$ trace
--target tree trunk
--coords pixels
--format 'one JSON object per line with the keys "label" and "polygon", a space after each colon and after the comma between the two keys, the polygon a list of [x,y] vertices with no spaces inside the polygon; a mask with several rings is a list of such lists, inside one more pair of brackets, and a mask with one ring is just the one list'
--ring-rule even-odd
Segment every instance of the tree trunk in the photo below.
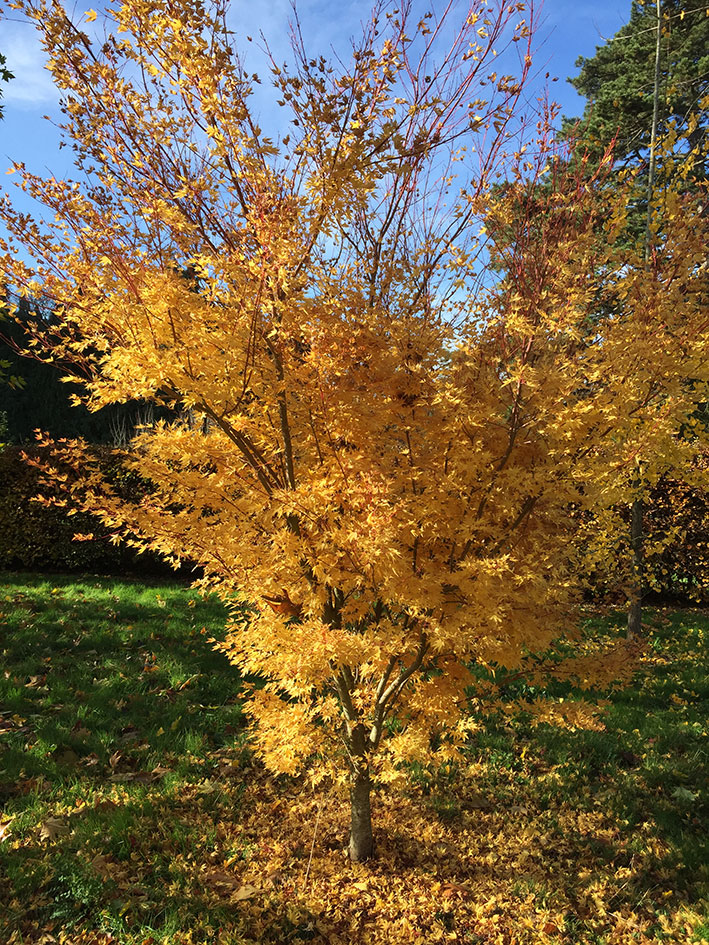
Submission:
{"label": "tree trunk", "polygon": [[351,827],[349,847],[349,857],[354,862],[362,862],[372,857],[373,845],[371,814],[371,783],[368,766],[364,765],[353,772],[351,788]]}
{"label": "tree trunk", "polygon": [[641,635],[642,623],[642,601],[644,593],[644,558],[643,535],[643,505],[642,498],[636,496],[631,507],[631,547],[633,559],[633,584],[628,612],[627,633],[628,639],[632,639]]}
{"label": "tree trunk", "polygon": [[[643,523],[642,477],[640,468],[635,485],[637,493],[631,507],[631,526],[630,539],[633,561],[634,584],[628,611],[627,638],[632,639],[640,635],[642,627],[642,602],[644,594],[644,546]],[[655,0],[656,12],[656,41],[653,96],[653,107],[647,188],[647,203],[644,256],[646,269],[651,261],[653,245],[652,220],[655,172],[657,153],[656,147],[658,126],[661,46],[661,0]]]}

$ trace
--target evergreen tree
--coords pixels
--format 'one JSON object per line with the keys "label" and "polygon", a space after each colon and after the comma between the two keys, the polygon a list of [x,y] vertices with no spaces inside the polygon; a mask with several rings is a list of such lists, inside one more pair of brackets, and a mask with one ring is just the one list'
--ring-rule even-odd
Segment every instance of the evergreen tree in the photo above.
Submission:
{"label": "evergreen tree", "polygon": [[[649,145],[652,121],[656,32],[656,4],[632,0],[630,20],[589,58],[580,57],[576,63],[580,73],[569,81],[587,101],[577,132],[584,145],[594,153],[602,153],[611,141],[616,137],[616,156],[629,163],[644,160]],[[661,129],[673,120],[685,131],[691,115],[698,115],[699,122],[689,135],[689,144],[694,148],[706,138],[709,116],[700,104],[709,92],[709,19],[705,5],[692,0],[662,0],[660,108]],[[569,134],[577,122],[567,118],[564,122],[564,133]]]}
{"label": "evergreen tree", "polygon": [[[709,92],[709,18],[706,6],[683,0],[664,0],[660,3],[632,0],[629,21],[589,58],[578,58],[579,75],[569,81],[587,101],[581,120],[564,119],[562,134],[578,141],[577,152],[595,159],[612,145],[618,167],[634,166],[638,172],[636,196],[628,207],[629,237],[643,243],[646,266],[652,254],[654,236],[651,222],[653,207],[657,210],[658,197],[675,171],[671,142],[666,138],[658,161],[657,143],[674,128],[680,142],[695,153],[689,188],[706,179],[706,137],[709,118],[706,103]],[[629,546],[632,576],[629,586],[628,632],[632,637],[641,631],[642,600],[647,588],[646,540],[649,528],[643,510],[649,492],[639,459],[635,495],[629,511],[630,525]],[[665,198],[659,199],[666,213]]]}

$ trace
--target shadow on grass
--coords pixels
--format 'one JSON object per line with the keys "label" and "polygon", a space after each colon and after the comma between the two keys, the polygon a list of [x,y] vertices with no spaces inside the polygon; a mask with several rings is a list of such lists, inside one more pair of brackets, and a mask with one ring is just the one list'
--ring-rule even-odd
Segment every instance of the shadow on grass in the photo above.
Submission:
{"label": "shadow on grass", "polygon": [[[471,742],[468,755],[478,763],[480,789],[511,810],[519,810],[522,823],[542,817],[548,828],[549,846],[566,849],[568,856],[566,885],[570,901],[584,898],[583,890],[614,877],[617,889],[612,898],[612,908],[641,909],[652,902],[659,913],[683,905],[700,907],[709,893],[709,747],[707,721],[709,714],[709,614],[660,609],[650,615],[646,654],[633,685],[604,697],[608,699],[604,731],[570,730],[546,724],[533,728],[522,716],[508,723],[491,724]],[[446,810],[441,798],[449,797],[455,810],[453,790],[444,784],[439,791],[437,806]],[[624,615],[604,621],[607,633],[623,627]],[[578,911],[577,917],[587,917],[588,907]]]}
{"label": "shadow on grass", "polygon": [[5,609],[4,679],[0,680],[0,692],[7,749],[0,763],[8,774],[18,776],[20,760],[26,775],[64,779],[85,765],[87,776],[94,776],[114,752],[148,761],[168,753],[192,753],[202,742],[217,745],[243,721],[238,699],[239,681],[236,671],[199,635],[201,627],[218,637],[224,622],[224,610],[216,600],[203,601],[186,588],[163,586],[154,587],[107,580],[79,582],[69,578],[46,581],[5,578],[0,608]]}
{"label": "shadow on grass", "polygon": [[272,880],[266,889],[255,887],[239,877],[254,850],[238,835],[244,772],[241,777],[175,786],[155,785],[141,796],[133,794],[77,809],[63,819],[63,830],[50,839],[31,839],[7,861],[7,876],[16,893],[8,912],[8,927],[30,937],[42,930],[54,932],[80,929],[103,933],[103,941],[142,942],[152,933],[169,942],[213,941],[217,932],[229,934],[233,941],[278,942],[317,939],[316,917],[300,904],[291,903],[288,886],[282,893]]}
{"label": "shadow on grass", "polygon": [[455,940],[471,945],[496,941],[580,943],[629,942],[657,933],[656,941],[686,941],[661,925],[706,895],[708,851],[700,825],[706,821],[706,724],[709,687],[705,638],[709,623],[704,616],[658,615],[642,674],[632,688],[611,697],[606,732],[572,732],[545,726],[533,729],[522,719],[486,728],[469,745],[470,773],[454,769],[414,781],[409,795],[384,791],[375,799],[376,861],[355,867],[342,856],[347,829],[347,800],[337,791],[313,795],[300,784],[269,778],[245,751],[237,674],[198,631],[218,637],[225,613],[214,600],[202,601],[186,588],[103,580],[7,579],[1,594],[4,672],[0,682],[0,781],[7,837],[0,845],[0,940],[19,944],[70,931],[74,943],[240,943],[326,942],[330,945]]}
{"label": "shadow on grass", "polygon": [[[3,662],[0,689],[0,824],[7,836],[0,846],[0,863],[8,882],[0,882],[0,914],[4,914],[7,934],[46,922],[70,925],[96,909],[97,896],[110,912],[111,880],[86,862],[86,856],[135,856],[136,833],[130,826],[138,821],[153,835],[164,836],[162,817],[181,844],[190,833],[174,813],[182,791],[238,767],[245,757],[238,674],[205,638],[220,635],[226,615],[216,599],[203,600],[185,587],[103,579],[4,575],[0,584]],[[159,866],[151,883],[160,883],[161,898],[185,898],[179,890],[167,896]]]}

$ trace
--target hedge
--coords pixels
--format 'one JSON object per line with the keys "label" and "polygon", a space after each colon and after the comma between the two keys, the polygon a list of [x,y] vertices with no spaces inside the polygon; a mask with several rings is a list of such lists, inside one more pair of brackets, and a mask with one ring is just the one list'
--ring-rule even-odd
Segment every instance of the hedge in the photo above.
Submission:
{"label": "hedge", "polygon": [[[20,447],[6,446],[0,452],[0,570],[19,570],[84,572],[114,575],[136,575],[175,576],[175,571],[158,557],[150,554],[138,554],[130,548],[112,543],[107,533],[93,516],[81,513],[68,515],[67,509],[43,505],[33,500],[40,492],[40,473],[23,459],[23,451]],[[113,473],[115,487],[116,466],[110,450],[96,449],[109,474]],[[92,532],[96,537],[90,541],[73,541],[74,534]],[[118,486],[128,495],[135,488],[133,483],[126,481]]]}

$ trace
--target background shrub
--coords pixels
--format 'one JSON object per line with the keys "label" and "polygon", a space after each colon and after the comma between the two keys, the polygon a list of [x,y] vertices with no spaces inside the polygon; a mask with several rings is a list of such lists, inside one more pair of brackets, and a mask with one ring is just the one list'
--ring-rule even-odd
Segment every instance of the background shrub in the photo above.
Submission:
{"label": "background shrub", "polygon": [[[40,472],[24,460],[22,448],[6,445],[0,452],[0,569],[84,572],[104,574],[174,576],[176,572],[155,554],[138,554],[132,549],[112,543],[108,533],[93,516],[82,513],[70,515],[65,508],[45,506],[33,500],[42,490]],[[148,488],[147,484],[134,482],[121,468],[110,449],[96,447],[96,453],[105,465],[105,471],[116,491],[126,497]],[[75,533],[92,533],[96,536],[90,541],[73,541]],[[178,573],[187,576],[192,571],[184,566]],[[31,455],[40,455],[42,450],[30,448]]]}

